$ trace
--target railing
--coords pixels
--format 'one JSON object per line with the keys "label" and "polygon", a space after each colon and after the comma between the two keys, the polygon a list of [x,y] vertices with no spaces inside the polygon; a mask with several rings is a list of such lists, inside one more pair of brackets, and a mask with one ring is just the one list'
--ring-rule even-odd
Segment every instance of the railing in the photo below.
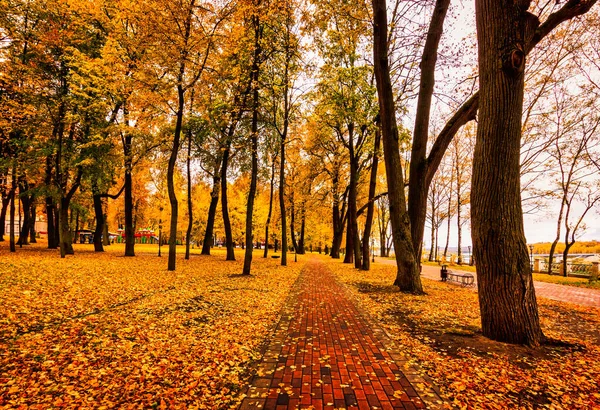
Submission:
{"label": "railing", "polygon": [[[592,276],[592,264],[571,263],[567,262],[567,276],[571,275],[584,276]],[[562,262],[556,262],[552,264],[552,268],[551,272],[554,274],[560,274],[561,272]],[[542,261],[540,265],[542,272],[548,272],[548,261]]]}

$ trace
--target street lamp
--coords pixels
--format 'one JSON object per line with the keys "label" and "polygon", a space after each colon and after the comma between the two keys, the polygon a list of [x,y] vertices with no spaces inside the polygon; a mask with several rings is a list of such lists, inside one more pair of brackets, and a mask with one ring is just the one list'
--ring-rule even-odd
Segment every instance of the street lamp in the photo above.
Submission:
{"label": "street lamp", "polygon": [[469,254],[469,265],[472,266],[473,264],[473,256],[471,250],[471,246],[468,246]]}
{"label": "street lamp", "polygon": [[530,255],[530,268],[533,272],[533,251],[534,245],[532,244],[529,245]]}

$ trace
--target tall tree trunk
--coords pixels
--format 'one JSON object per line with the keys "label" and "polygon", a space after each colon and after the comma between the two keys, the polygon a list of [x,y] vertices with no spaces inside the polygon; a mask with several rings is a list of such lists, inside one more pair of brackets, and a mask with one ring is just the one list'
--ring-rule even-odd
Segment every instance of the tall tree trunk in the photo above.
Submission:
{"label": "tall tree trunk", "polygon": [[23,216],[21,227],[17,244],[22,247],[24,245],[28,245],[29,241],[31,214],[31,210],[32,196],[29,192],[29,185],[26,181],[22,180],[19,184],[19,190]]}
{"label": "tall tree trunk", "polygon": [[427,197],[430,181],[427,181],[427,142],[429,135],[430,109],[435,82],[435,69],[439,44],[443,31],[443,27],[450,0],[436,0],[435,6],[430,23],[424,47],[420,65],[421,77],[411,152],[408,205],[408,211],[410,218],[412,242],[417,261],[420,261],[426,214],[426,207]]}
{"label": "tall tree trunk", "polygon": [[274,194],[275,167],[276,161],[276,157],[274,154],[273,157],[271,167],[270,191],[269,200],[269,207],[266,224],[265,225],[265,245],[263,257],[266,258],[268,257],[269,238],[269,229],[271,221],[273,204]]}
{"label": "tall tree trunk", "polygon": [[431,220],[431,249],[428,261],[431,262],[435,261],[435,226],[434,215],[432,215]]}
{"label": "tall tree trunk", "polygon": [[[285,148],[287,133],[287,115],[284,121],[284,130],[281,136],[280,155],[280,164],[279,187],[279,200],[281,219],[281,266],[287,266],[287,229],[285,199]],[[286,113],[287,111],[287,96],[286,98]]]}
{"label": "tall tree trunk", "polygon": [[191,235],[193,224],[193,215],[192,192],[191,169],[191,155],[192,133],[190,129],[187,134],[188,144],[186,164],[187,172],[187,195],[188,217],[188,223],[186,233],[186,244],[185,259],[189,261],[190,253],[190,249]]}
{"label": "tall tree trunk", "polygon": [[95,252],[104,252],[102,240],[102,236],[104,232],[105,224],[103,205],[102,200],[97,184],[96,180],[92,180],[92,191],[93,203],[95,218],[96,222],[95,229],[93,236],[93,240],[94,248]]}
{"label": "tall tree trunk", "polygon": [[462,206],[461,202],[460,187],[460,183],[457,188],[457,232],[458,240],[457,261],[458,265],[462,265],[462,252],[461,248],[462,244],[462,231],[461,210]]}
{"label": "tall tree trunk", "polygon": [[[46,215],[47,223],[47,227],[48,249],[56,249],[58,246],[58,242],[56,239],[56,232],[55,211],[56,207],[53,196],[48,193],[45,198]],[[53,163],[51,155],[46,157],[45,179],[44,182],[47,189],[51,189],[52,185],[52,165]]]}
{"label": "tall tree trunk", "polygon": [[60,244],[60,248],[61,256],[63,259],[66,255],[70,255],[74,254],[73,245],[73,239],[70,225],[69,224],[69,214],[70,198],[65,197],[60,199],[59,214],[59,224]]}
{"label": "tall tree trunk", "polygon": [[3,192],[1,203],[0,218],[0,242],[4,241],[6,218],[10,202],[10,189],[6,190],[6,194]]}
{"label": "tall tree trunk", "polygon": [[251,179],[247,201],[246,216],[246,232],[245,243],[246,247],[242,275],[250,275],[254,245],[253,242],[253,219],[254,203],[256,194],[258,171],[258,121],[259,99],[259,62],[262,50],[260,44],[262,33],[262,28],[259,15],[255,14],[252,19],[254,30],[254,53],[251,72],[252,84],[252,94],[253,98],[252,105],[251,144]]}
{"label": "tall tree trunk", "polygon": [[15,202],[17,185],[16,170],[16,161],[13,161],[12,168],[11,179],[10,202],[10,225],[9,230],[10,252],[16,252],[15,235],[15,231],[14,227],[15,221]]}
{"label": "tall tree trunk", "polygon": [[132,135],[128,132],[125,136],[123,145],[124,151],[125,170],[124,183],[124,205],[125,227],[125,257],[131,257],[135,256],[135,231],[133,214],[134,210],[132,190],[133,190],[132,177],[133,166],[132,149]]}
{"label": "tall tree trunk", "polygon": [[296,252],[297,253],[298,244],[297,243],[295,228],[295,206],[294,191],[293,188],[291,192],[290,205],[290,232],[293,248],[295,253]]}
{"label": "tall tree trunk", "polygon": [[415,253],[410,230],[410,221],[406,208],[403,172],[399,152],[399,140],[393,89],[391,84],[388,57],[387,12],[385,0],[372,0],[374,15],[374,68],[376,79],[380,112],[381,126],[388,190],[388,196],[390,207],[390,215],[395,253],[398,272],[394,283],[402,291],[423,294],[418,262],[415,257]]}
{"label": "tall tree trunk", "polygon": [[31,216],[30,214],[29,235],[30,235],[29,242],[32,243],[37,243],[36,236],[36,232],[35,228],[37,212],[36,208],[37,208],[35,199],[34,201],[33,199],[30,208]]}
{"label": "tall tree trunk", "polygon": [[377,174],[378,166],[381,135],[378,126],[375,135],[374,146],[370,177],[369,186],[367,213],[365,223],[362,244],[362,270],[368,271],[370,269],[369,244],[374,214],[374,199],[376,190]]}
{"label": "tall tree trunk", "polygon": [[564,210],[566,203],[566,195],[567,194],[563,193],[563,197],[561,202],[561,206],[559,211],[557,224],[556,235],[554,240],[551,245],[549,253],[547,274],[552,275],[552,266],[555,250],[560,238],[561,229],[563,216],[564,214]]}
{"label": "tall tree trunk", "polygon": [[221,157],[219,154],[213,173],[213,185],[211,193],[211,200],[208,213],[206,229],[203,241],[203,245],[201,255],[210,255],[211,248],[214,244],[213,231],[214,233],[214,225],[220,192],[220,177]]}
{"label": "tall tree trunk", "polygon": [[478,44],[480,96],[479,122],[474,156],[471,198],[472,232],[475,258],[477,262],[478,288],[483,334],[493,340],[538,346],[544,338],[539,322],[537,304],[524,232],[520,192],[520,164],[521,124],[524,89],[525,48],[528,33],[533,33],[538,23],[537,18],[527,13],[529,1],[499,0],[476,0],[476,19]]}
{"label": "tall tree trunk", "polygon": [[232,231],[228,207],[227,188],[227,174],[231,145],[231,138],[229,138],[223,154],[221,174],[221,187],[223,224],[226,238],[226,260],[231,261],[235,260]]}
{"label": "tall tree trunk", "polygon": [[333,235],[330,256],[335,259],[340,259],[340,249],[343,236],[344,227],[343,218],[343,212],[340,211],[339,179],[336,172],[332,179],[332,194],[333,198],[332,213]]}
{"label": "tall tree trunk", "polygon": [[184,63],[180,63],[180,69],[177,88],[178,100],[178,107],[176,115],[176,123],[174,133],[173,145],[170,154],[167,171],[167,183],[168,193],[171,209],[169,241],[168,270],[173,272],[176,268],[176,256],[178,217],[178,201],[176,195],[174,181],[174,175],[175,167],[180,146],[180,142],[183,118],[183,112],[185,103],[184,96],[184,90],[182,85],[184,70]]}

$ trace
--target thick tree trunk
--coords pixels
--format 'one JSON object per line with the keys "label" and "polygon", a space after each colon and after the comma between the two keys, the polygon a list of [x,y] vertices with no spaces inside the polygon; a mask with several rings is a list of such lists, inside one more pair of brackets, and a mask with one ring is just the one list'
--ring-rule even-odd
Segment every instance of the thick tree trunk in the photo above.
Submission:
{"label": "thick tree trunk", "polygon": [[124,205],[125,227],[125,257],[131,257],[135,256],[135,229],[133,219],[133,214],[134,210],[132,190],[133,190],[132,177],[133,160],[132,155],[132,136],[128,133],[124,139],[125,176],[124,177]]}
{"label": "thick tree trunk", "polygon": [[269,229],[271,221],[273,204],[274,194],[275,167],[276,161],[276,156],[274,155],[272,160],[271,169],[270,189],[269,202],[269,208],[265,228],[265,245],[263,257],[266,258],[268,257],[269,238]]}
{"label": "thick tree trunk", "polygon": [[362,269],[367,271],[370,269],[369,244],[374,214],[374,206],[375,208],[374,200],[376,189],[379,154],[381,135],[378,127],[375,134],[374,146],[370,177],[369,186],[367,213],[365,223],[362,244]]}
{"label": "thick tree trunk", "polygon": [[426,178],[428,165],[426,156],[427,152],[427,143],[429,135],[430,110],[435,81],[435,69],[438,51],[438,47],[443,31],[443,27],[450,0],[436,0],[436,4],[432,15],[420,65],[421,75],[411,153],[409,187],[408,210],[411,226],[411,233],[416,259],[420,261],[426,214],[427,195],[430,181]]}
{"label": "thick tree trunk", "polygon": [[494,340],[538,346],[544,337],[540,327],[536,300],[524,231],[520,192],[520,168],[521,118],[523,102],[526,33],[534,31],[527,25],[537,23],[536,19],[526,12],[528,4],[511,0],[476,0],[476,14],[479,60],[480,104],[477,137],[474,156],[471,198],[472,232],[475,257],[477,261],[478,287],[483,334]]}
{"label": "thick tree trunk", "polygon": [[219,154],[213,173],[213,185],[211,193],[211,200],[208,213],[206,229],[203,241],[203,245],[201,255],[210,255],[211,248],[214,244],[213,231],[214,233],[214,225],[220,192],[220,173],[221,157]]}
{"label": "thick tree trunk", "polygon": [[376,78],[380,112],[381,125],[390,209],[390,215],[396,260],[398,270],[396,279],[394,283],[403,291],[419,294],[423,293],[419,268],[415,255],[410,228],[410,221],[406,208],[403,172],[399,152],[399,140],[393,89],[391,84],[388,57],[387,12],[385,0],[372,0],[374,15],[374,69]]}
{"label": "thick tree trunk", "polygon": [[223,221],[226,239],[226,260],[231,261],[235,260],[232,231],[228,207],[227,188],[227,174],[231,145],[231,139],[229,138],[223,154],[221,174],[221,181],[222,211]]}
{"label": "thick tree trunk", "polygon": [[[56,249],[58,246],[56,227],[56,222],[55,217],[56,207],[53,196],[48,194],[45,199],[46,214],[47,222],[47,227],[48,249]],[[45,181],[44,179],[45,185],[48,189],[52,186],[52,156],[50,155],[46,158]]]}
{"label": "thick tree trunk", "polygon": [[104,252],[102,240],[102,236],[104,232],[104,225],[105,225],[103,209],[102,199],[99,193],[93,193],[93,202],[96,224],[94,233],[93,238],[94,248],[95,252]]}
{"label": "thick tree trunk", "polygon": [[71,230],[69,224],[69,212],[70,198],[66,197],[61,199],[59,210],[59,219],[60,249],[61,257],[63,258],[67,255],[74,255],[73,244],[73,239]]}

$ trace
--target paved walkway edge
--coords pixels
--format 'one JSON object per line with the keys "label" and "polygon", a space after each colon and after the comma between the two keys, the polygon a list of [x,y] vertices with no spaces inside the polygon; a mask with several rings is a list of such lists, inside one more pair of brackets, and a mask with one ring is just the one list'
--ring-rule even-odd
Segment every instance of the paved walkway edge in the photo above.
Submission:
{"label": "paved walkway edge", "polygon": [[[310,262],[302,271],[293,285],[282,309],[280,319],[269,341],[262,358],[256,368],[256,373],[252,378],[246,390],[245,397],[239,406],[239,410],[254,409],[266,409],[267,397],[271,389],[272,376],[277,368],[279,358],[293,320],[298,297],[302,291],[300,285],[305,269],[310,269]],[[347,285],[340,282],[326,265],[321,261],[315,260],[316,263],[323,264],[330,273],[332,278],[343,291],[346,297],[356,308],[359,314],[372,330],[374,336],[384,347],[390,357],[402,372],[423,403],[430,409],[444,409],[453,408],[452,404],[442,396],[440,390],[433,382],[418,366],[410,365],[407,357],[401,353],[401,349],[385,330],[361,305],[360,301]],[[305,405],[297,408],[307,408]]]}

